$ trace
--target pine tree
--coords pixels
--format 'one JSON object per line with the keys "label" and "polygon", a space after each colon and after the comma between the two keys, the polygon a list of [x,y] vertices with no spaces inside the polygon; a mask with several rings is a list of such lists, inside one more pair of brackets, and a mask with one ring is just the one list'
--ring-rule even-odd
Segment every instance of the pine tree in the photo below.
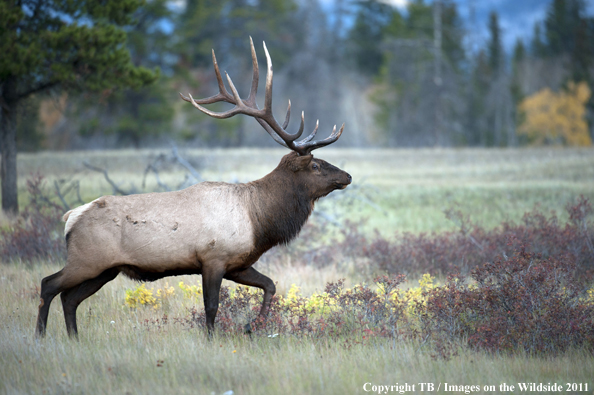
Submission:
{"label": "pine tree", "polygon": [[1,173],[2,179],[2,209],[9,214],[16,214],[18,209],[16,158],[16,116],[19,105],[26,97],[52,89],[100,91],[108,88],[125,87],[139,87],[153,82],[158,74],[142,67],[134,67],[126,45],[126,33],[123,27],[130,24],[132,13],[143,3],[139,0],[105,0],[101,2],[81,2],[54,0],[5,0],[0,3],[0,102],[2,114],[0,128],[0,143],[2,151]]}
{"label": "pine tree", "polygon": [[488,27],[490,38],[488,44],[488,59],[489,65],[492,71],[493,75],[497,76],[501,70],[503,63],[503,49],[501,41],[501,30],[499,26],[498,17],[497,13],[494,11],[492,11],[489,16],[489,20]]}
{"label": "pine tree", "polygon": [[[383,50],[381,46],[383,42],[385,29],[389,26],[392,20],[392,16],[395,12],[390,6],[379,1],[361,1],[357,3],[357,11],[354,24],[349,33],[350,52],[358,69],[365,74],[373,76],[378,73],[383,60]],[[395,28],[394,24],[391,28]]]}

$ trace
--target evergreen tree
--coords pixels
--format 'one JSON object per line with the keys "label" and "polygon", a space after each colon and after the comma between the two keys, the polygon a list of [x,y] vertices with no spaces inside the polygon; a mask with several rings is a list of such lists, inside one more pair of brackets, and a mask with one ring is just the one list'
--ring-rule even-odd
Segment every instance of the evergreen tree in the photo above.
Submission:
{"label": "evergreen tree", "polygon": [[[265,40],[277,70],[290,59],[299,40],[297,21],[291,14],[298,8],[293,0],[188,0],[186,10],[182,13],[177,30],[179,44],[177,48],[180,57],[177,70],[183,77],[186,84],[196,78],[187,72],[195,68],[208,70],[207,78],[213,79],[211,50],[215,48],[221,70],[225,70],[230,64],[233,68],[232,78],[236,81],[249,81],[252,73],[252,61],[247,49],[248,36],[252,37],[257,49],[258,56],[262,56],[261,43]],[[185,106],[191,115],[194,130],[183,131],[186,138],[192,138],[199,129],[202,138],[209,142],[221,142],[225,145],[241,145],[244,140],[244,127],[245,118],[238,118],[210,127],[214,123],[211,118],[197,112],[190,106]],[[203,131],[210,130],[210,136]]]}
{"label": "evergreen tree", "polygon": [[0,99],[1,114],[0,141],[2,152],[1,174],[2,180],[2,210],[13,215],[18,212],[16,155],[16,121],[19,104],[29,96],[53,89],[98,91],[119,87],[139,87],[153,82],[158,74],[142,67],[134,67],[126,45],[126,34],[124,27],[132,23],[132,13],[143,3],[139,0],[105,0],[101,2],[80,2],[56,0],[3,0],[0,4]]}
{"label": "evergreen tree", "polygon": [[499,26],[498,17],[497,13],[494,11],[492,11],[489,16],[489,21],[488,25],[489,35],[490,36],[488,44],[488,59],[489,65],[491,70],[494,75],[498,75],[503,65],[503,49],[501,41],[501,30]]}
{"label": "evergreen tree", "polygon": [[393,30],[396,24],[392,22],[397,12],[393,8],[386,4],[379,1],[359,1],[357,4],[357,10],[354,25],[349,33],[349,42],[351,46],[349,52],[354,59],[357,69],[367,75],[375,76],[378,72],[382,63],[384,51],[381,47],[383,43],[385,30],[390,26]]}
{"label": "evergreen tree", "polygon": [[538,22],[534,24],[532,39],[530,46],[531,51],[531,55],[535,57],[541,57],[545,56],[546,51],[546,47],[542,35],[543,37],[542,31],[541,24],[542,23]]}
{"label": "evergreen tree", "polygon": [[[408,4],[406,13],[402,15],[392,8],[390,15],[391,19],[383,30],[382,63],[379,76],[381,83],[375,95],[375,101],[379,108],[376,119],[385,134],[385,139],[390,144],[414,146],[433,144],[457,144],[465,140],[459,127],[465,104],[461,94],[465,87],[462,78],[466,56],[462,46],[464,31],[455,3],[442,2],[440,15],[442,36],[440,53],[435,53],[434,38],[435,31],[433,5],[420,0],[415,0]],[[439,65],[443,84],[438,86],[435,84],[436,68],[427,65]],[[436,55],[440,55],[440,62],[436,62]]]}
{"label": "evergreen tree", "polygon": [[78,129],[80,134],[86,136],[100,134],[108,135],[113,134],[117,136],[118,146],[132,144],[137,149],[146,138],[170,132],[174,113],[173,104],[178,98],[177,94],[171,86],[171,78],[166,78],[173,70],[175,56],[172,50],[173,34],[163,28],[163,23],[172,23],[174,15],[167,5],[168,0],[149,0],[134,12],[134,24],[127,28],[127,44],[133,65],[160,69],[164,72],[156,83],[139,88],[115,91],[105,100],[98,102],[88,95],[82,95],[75,110],[80,118],[84,114],[91,114],[91,122],[86,122]]}
{"label": "evergreen tree", "polygon": [[[544,23],[546,42],[546,55],[550,57],[562,56],[567,58],[569,68],[564,87],[568,90],[568,83],[572,81],[579,82],[583,81],[590,87],[594,87],[594,77],[591,69],[594,64],[594,21],[586,16],[586,8],[584,0],[552,0]],[[587,120],[593,133],[592,127],[594,123],[594,97],[589,95]]]}
{"label": "evergreen tree", "polygon": [[581,23],[580,23],[583,18],[585,7],[583,0],[553,0],[550,6],[544,23],[545,29],[545,33],[548,55],[555,56],[573,52],[576,45],[576,40]]}

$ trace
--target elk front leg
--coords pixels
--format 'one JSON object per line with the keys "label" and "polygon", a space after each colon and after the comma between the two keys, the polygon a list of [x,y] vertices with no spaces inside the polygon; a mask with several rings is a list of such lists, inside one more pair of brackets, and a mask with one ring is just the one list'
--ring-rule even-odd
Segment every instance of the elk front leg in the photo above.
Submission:
{"label": "elk front leg", "polygon": [[[259,315],[262,319],[267,317],[270,306],[271,300],[276,291],[276,288],[273,281],[269,278],[262,274],[252,267],[241,271],[229,273],[225,275],[226,279],[233,281],[239,284],[257,287],[264,291],[263,301]],[[251,323],[246,324],[246,332],[251,332]]]}
{"label": "elk front leg", "polygon": [[213,269],[204,269],[202,274],[203,292],[203,297],[205,309],[207,330],[210,337],[214,330],[214,325],[219,303],[219,295],[223,276],[223,272],[217,268]]}

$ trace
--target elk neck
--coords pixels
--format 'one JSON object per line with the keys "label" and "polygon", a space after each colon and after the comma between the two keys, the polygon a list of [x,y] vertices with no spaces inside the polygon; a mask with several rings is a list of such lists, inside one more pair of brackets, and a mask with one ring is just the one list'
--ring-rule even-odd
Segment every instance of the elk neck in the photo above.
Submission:
{"label": "elk neck", "polygon": [[249,201],[250,205],[249,214],[254,230],[254,236],[255,248],[262,253],[274,246],[283,243],[287,243],[297,235],[313,210],[315,198],[310,197],[304,185],[300,185],[298,179],[291,170],[280,166],[263,178],[247,184],[250,195]]}

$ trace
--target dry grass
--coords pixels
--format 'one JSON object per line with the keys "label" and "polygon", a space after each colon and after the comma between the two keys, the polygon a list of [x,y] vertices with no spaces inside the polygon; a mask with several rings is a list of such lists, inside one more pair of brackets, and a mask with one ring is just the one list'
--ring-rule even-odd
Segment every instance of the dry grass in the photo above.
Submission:
{"label": "dry grass", "polygon": [[[159,329],[143,325],[144,319],[159,318],[166,312],[170,318],[186,315],[191,302],[180,297],[174,299],[167,310],[146,308],[133,311],[124,306],[125,289],[137,285],[120,276],[79,308],[80,341],[72,341],[66,337],[59,298],[52,305],[47,337],[39,342],[32,337],[38,301],[34,290],[42,277],[60,268],[41,263],[28,269],[13,265],[0,265],[0,316],[4,317],[0,329],[0,393],[12,394],[31,393],[39,394],[86,393],[92,394],[137,393],[221,394],[230,390],[237,394],[310,394],[319,393],[338,394],[365,393],[362,386],[367,382],[377,385],[410,383],[419,391],[419,383],[470,385],[498,385],[505,383],[516,385],[520,382],[564,383],[572,382],[593,384],[594,358],[578,350],[556,358],[539,359],[522,356],[490,355],[463,350],[449,361],[433,360],[430,350],[416,343],[381,339],[354,344],[352,340],[304,339],[289,337],[268,338],[240,336],[218,336],[209,341],[202,331],[185,329],[178,325],[170,324]],[[198,278],[182,277],[185,282],[191,283]],[[300,275],[313,278],[304,268]],[[165,284],[165,279],[153,285],[159,288]]]}

